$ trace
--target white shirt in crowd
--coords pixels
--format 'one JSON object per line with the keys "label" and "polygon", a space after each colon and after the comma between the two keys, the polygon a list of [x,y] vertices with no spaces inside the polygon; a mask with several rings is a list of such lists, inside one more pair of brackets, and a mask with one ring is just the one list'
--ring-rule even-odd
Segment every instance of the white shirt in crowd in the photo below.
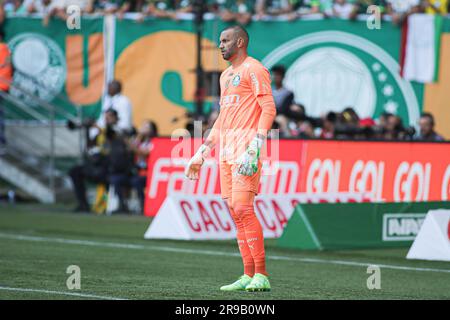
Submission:
{"label": "white shirt in crowd", "polygon": [[409,11],[412,7],[417,6],[420,4],[420,0],[387,0],[387,3],[391,5],[394,12],[399,13],[405,13]]}
{"label": "white shirt in crowd", "polygon": [[335,16],[340,18],[347,19],[348,19],[354,8],[353,4],[349,3],[345,2],[347,3],[340,4],[336,3],[333,5],[333,9]]}
{"label": "white shirt in crowd", "polygon": [[52,0],[51,4],[52,8],[64,9],[72,5],[75,5],[79,7],[82,11],[87,9],[88,6],[91,0]]}
{"label": "white shirt in crowd", "polygon": [[45,14],[46,14],[50,11],[51,7],[51,2],[47,5],[44,4],[42,0],[24,0],[23,4],[21,5],[26,9],[24,10],[28,10],[29,7],[33,5],[33,6],[36,11],[36,13]]}
{"label": "white shirt in crowd", "polygon": [[104,99],[102,109],[102,113],[97,123],[102,129],[105,125],[104,112],[111,108],[117,112],[119,118],[118,121],[117,128],[124,131],[131,130],[133,126],[132,121],[132,106],[130,100],[125,96],[119,93],[111,97],[111,96],[107,95]]}

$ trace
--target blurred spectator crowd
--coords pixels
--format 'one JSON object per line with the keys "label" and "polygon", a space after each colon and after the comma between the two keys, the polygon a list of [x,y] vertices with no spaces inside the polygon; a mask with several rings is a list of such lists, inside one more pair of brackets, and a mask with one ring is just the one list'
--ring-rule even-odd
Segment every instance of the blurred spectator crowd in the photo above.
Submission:
{"label": "blurred spectator crowd", "polygon": [[295,138],[312,139],[316,138],[327,139],[384,140],[409,140],[440,141],[444,140],[443,137],[436,133],[434,129],[435,124],[433,115],[429,113],[423,113],[417,125],[418,131],[412,126],[404,125],[402,118],[397,115],[386,112],[382,113],[376,119],[368,118],[360,118],[355,110],[350,105],[340,112],[335,112],[331,111],[319,118],[315,118],[308,116],[303,105],[295,102],[294,94],[282,85],[286,70],[283,66],[278,65],[271,68],[273,86],[272,86],[274,98],[277,109],[277,115],[273,129],[278,129],[280,138]]}
{"label": "blurred spectator crowd", "polygon": [[142,212],[144,207],[144,192],[146,184],[148,156],[153,148],[152,139],[159,135],[156,123],[150,120],[144,120],[139,129],[133,128],[132,117],[132,106],[130,100],[122,92],[122,85],[120,81],[114,80],[108,84],[107,95],[103,102],[102,111],[98,120],[86,119],[81,123],[76,123],[68,120],[67,127],[72,130],[83,130],[86,134],[86,147],[84,151],[82,162],[70,169],[69,173],[73,186],[78,205],[74,210],[78,212],[89,212],[92,208],[88,201],[86,184],[91,183],[107,186],[109,188],[113,187],[118,199],[118,205],[117,212],[130,212],[127,203],[131,191],[135,190],[139,199],[139,211]]}
{"label": "blurred spectator crowd", "polygon": [[[328,139],[352,140],[421,141],[444,141],[445,139],[435,131],[435,123],[434,116],[429,113],[423,113],[420,117],[418,123],[413,126],[406,125],[400,116],[387,112],[383,112],[375,118],[361,118],[352,106],[348,106],[340,112],[331,111],[319,117],[311,117],[307,113],[304,105],[295,101],[294,93],[283,86],[283,82],[286,70],[283,65],[277,65],[271,68],[272,84],[272,90],[277,110],[277,115],[272,128],[272,138]],[[215,103],[203,130],[211,128],[219,112],[219,104]],[[186,129],[192,136],[194,127],[189,122]]]}
{"label": "blurred spectator crowd", "polygon": [[67,19],[67,8],[74,5],[80,8],[81,14],[97,14],[101,15],[114,14],[119,18],[123,18],[125,14],[134,13],[137,20],[142,21],[147,17],[168,18],[178,20],[183,14],[201,11],[219,16],[223,21],[247,24],[253,20],[282,19],[291,21],[313,15],[319,15],[326,18],[331,17],[346,19],[356,19],[360,15],[369,14],[368,8],[373,5],[378,6],[381,15],[397,24],[402,22],[407,15],[420,12],[445,15],[449,13],[450,0],[444,0],[238,0],[234,1],[228,0],[99,0],[1,0],[0,13],[0,20],[4,20],[8,14],[22,14],[26,15],[35,13],[43,15],[43,24],[47,24],[51,17],[57,17],[63,19]]}

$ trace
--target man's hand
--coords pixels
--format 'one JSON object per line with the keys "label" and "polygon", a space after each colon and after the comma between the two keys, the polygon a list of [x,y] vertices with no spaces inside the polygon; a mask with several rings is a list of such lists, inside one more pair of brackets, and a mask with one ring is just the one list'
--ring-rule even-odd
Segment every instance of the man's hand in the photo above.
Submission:
{"label": "man's hand", "polygon": [[258,162],[260,154],[260,150],[262,146],[264,140],[262,137],[256,136],[252,141],[243,155],[241,155],[237,161],[238,164],[237,173],[243,175],[247,176],[251,176],[258,171]]}
{"label": "man's hand", "polygon": [[186,167],[184,172],[186,177],[190,179],[191,180],[197,180],[199,177],[199,172],[204,160],[207,155],[209,151],[209,147],[205,145],[201,145],[194,156],[191,158]]}

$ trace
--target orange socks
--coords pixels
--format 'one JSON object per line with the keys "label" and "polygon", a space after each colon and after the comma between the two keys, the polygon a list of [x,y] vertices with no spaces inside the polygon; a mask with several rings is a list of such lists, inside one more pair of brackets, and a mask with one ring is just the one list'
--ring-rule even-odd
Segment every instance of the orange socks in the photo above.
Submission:
{"label": "orange socks", "polygon": [[[268,275],[266,270],[265,261],[265,255],[263,231],[260,223],[255,214],[253,204],[250,205],[246,204],[238,204],[233,208],[234,212],[233,219],[236,215],[235,223],[238,230],[238,243],[240,243],[240,248],[244,237],[242,234],[242,229],[244,232],[247,247],[249,250],[253,259],[255,269],[253,272]],[[244,267],[246,262],[244,261]],[[243,260],[244,256],[241,250],[243,256]]]}
{"label": "orange socks", "polygon": [[247,244],[244,225],[242,221],[232,208],[229,207],[230,212],[233,219],[235,223],[237,231],[237,240],[242,259],[244,267],[244,274],[249,275],[247,276],[253,277],[255,270],[255,266],[252,255],[249,248]]}

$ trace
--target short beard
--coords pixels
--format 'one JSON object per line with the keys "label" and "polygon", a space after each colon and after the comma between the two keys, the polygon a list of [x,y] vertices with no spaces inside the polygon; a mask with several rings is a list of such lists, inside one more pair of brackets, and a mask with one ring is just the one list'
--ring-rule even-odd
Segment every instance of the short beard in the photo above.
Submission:
{"label": "short beard", "polygon": [[224,60],[229,61],[231,60],[231,56],[232,58],[235,54],[237,50],[236,47],[232,47],[234,48],[230,48],[230,50],[229,50],[224,54],[222,54]]}
{"label": "short beard", "polygon": [[230,53],[224,53],[226,54],[222,54],[223,59],[227,61],[229,61],[231,57]]}

